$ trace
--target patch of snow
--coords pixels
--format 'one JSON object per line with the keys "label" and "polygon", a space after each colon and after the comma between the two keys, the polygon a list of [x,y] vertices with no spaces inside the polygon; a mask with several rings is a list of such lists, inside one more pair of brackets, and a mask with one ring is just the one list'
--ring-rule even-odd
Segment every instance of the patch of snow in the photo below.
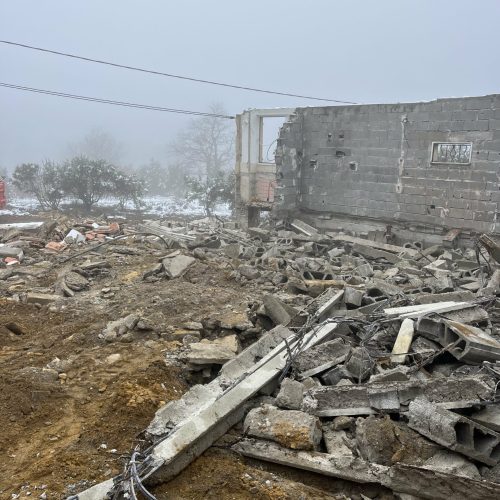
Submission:
{"label": "patch of snow", "polygon": [[[143,204],[140,210],[145,215],[155,216],[159,217],[173,215],[184,215],[193,216],[204,215],[204,210],[202,205],[195,201],[189,202],[170,196],[148,196],[141,199]],[[9,199],[8,209],[0,210],[0,215],[29,215],[40,210],[40,207],[36,199],[30,198],[19,197]],[[216,215],[228,217],[232,214],[229,205],[225,204],[219,204],[214,211]],[[120,201],[116,198],[111,197],[102,200],[96,205],[99,207],[116,207]],[[125,204],[125,209],[130,210],[136,209],[132,201]],[[64,204],[60,207],[64,209]]]}

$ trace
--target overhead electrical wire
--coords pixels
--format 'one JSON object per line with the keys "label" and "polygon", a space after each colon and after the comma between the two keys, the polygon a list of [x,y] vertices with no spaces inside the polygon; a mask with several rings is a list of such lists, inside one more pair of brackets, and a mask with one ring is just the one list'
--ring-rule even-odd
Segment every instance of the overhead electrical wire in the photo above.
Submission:
{"label": "overhead electrical wire", "polygon": [[135,71],[157,75],[172,78],[190,81],[198,83],[206,84],[225,87],[248,91],[285,96],[309,100],[332,102],[343,104],[357,104],[356,102],[310,96],[269,90],[245,86],[214,81],[174,74],[153,70],[121,64],[103,60],[86,57],[64,52],[44,48],[0,39],[0,43],[57,55],[85,61]]}
{"label": "overhead electrical wire", "polygon": [[24,91],[60,97],[86,101],[106,104],[141,109],[189,115],[228,119],[234,119],[235,116],[212,113],[187,110],[178,109],[135,103],[120,101],[87,96],[78,95],[43,89],[28,87],[15,84],[0,82],[0,87],[9,88]]}

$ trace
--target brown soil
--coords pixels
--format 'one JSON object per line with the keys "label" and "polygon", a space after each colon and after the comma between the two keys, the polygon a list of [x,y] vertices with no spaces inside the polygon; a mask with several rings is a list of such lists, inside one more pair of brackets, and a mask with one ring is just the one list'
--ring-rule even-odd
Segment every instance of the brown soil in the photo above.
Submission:
{"label": "brown soil", "polygon": [[[43,255],[37,249],[25,253],[36,261],[47,259],[53,263],[48,272],[35,277],[29,275],[0,283],[0,423],[0,498],[39,498],[43,491],[48,499],[60,499],[83,490],[95,483],[109,478],[122,470],[124,462],[141,439],[141,433],[147,426],[160,406],[181,396],[188,388],[181,363],[174,361],[180,344],[168,340],[168,328],[181,328],[186,321],[201,321],[208,318],[244,318],[247,305],[260,298],[263,291],[252,285],[243,286],[230,279],[231,267],[221,261],[197,261],[183,278],[146,283],[141,277],[143,272],[152,268],[167,250],[147,244],[129,242],[130,247],[140,252],[136,255],[116,254],[110,245],[93,254],[83,256],[63,265],[67,270],[89,260],[105,260],[111,264],[110,273],[92,278],[89,289],[65,300],[64,308],[29,305],[12,300],[17,292],[36,291],[51,292],[63,266],[56,263],[62,257]],[[225,449],[211,448],[172,481],[156,488],[154,492],[158,499],[318,499],[343,498],[336,492],[349,490],[342,485],[328,492],[334,483],[323,478],[306,480],[310,476],[302,471],[273,473],[273,466],[246,461]],[[108,322],[132,313],[139,314],[155,328],[153,332],[142,332],[130,343],[107,343],[98,337]],[[115,286],[114,296],[103,297],[101,289]],[[57,371],[46,368],[56,357],[60,360]],[[120,360],[111,364],[107,358],[113,354],[121,354]],[[17,326],[17,334],[7,328],[8,324]]]}

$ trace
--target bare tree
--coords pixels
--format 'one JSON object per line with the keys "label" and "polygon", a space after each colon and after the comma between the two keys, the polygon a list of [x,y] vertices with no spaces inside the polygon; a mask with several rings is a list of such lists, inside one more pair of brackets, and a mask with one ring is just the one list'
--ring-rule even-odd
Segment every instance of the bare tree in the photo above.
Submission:
{"label": "bare tree", "polygon": [[112,135],[98,128],[94,128],[80,141],[69,145],[68,148],[69,155],[73,157],[80,156],[84,156],[89,159],[94,160],[105,160],[108,162],[115,164],[119,163],[121,158],[123,155],[123,149],[122,144],[117,141]]}
{"label": "bare tree", "polygon": [[[226,119],[214,117],[201,117],[191,121],[187,128],[179,133],[176,139],[171,145],[171,150],[175,155],[177,162],[186,174],[193,174],[207,178],[215,175],[220,171],[228,171],[233,165],[234,137],[235,133],[233,123]],[[218,114],[227,114],[221,103],[214,103],[209,108],[211,113]]]}

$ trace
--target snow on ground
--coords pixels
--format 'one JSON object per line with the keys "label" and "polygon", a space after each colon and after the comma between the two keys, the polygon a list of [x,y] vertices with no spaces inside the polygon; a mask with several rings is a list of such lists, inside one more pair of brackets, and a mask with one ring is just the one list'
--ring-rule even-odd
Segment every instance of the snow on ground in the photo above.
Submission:
{"label": "snow on ground", "polygon": [[[195,201],[191,202],[187,202],[171,196],[149,196],[142,199],[144,205],[142,206],[140,211],[145,215],[160,217],[171,215],[204,215],[204,211],[202,205]],[[18,197],[10,199],[6,209],[0,211],[0,215],[29,215],[40,210],[38,203],[35,199]],[[114,198],[107,198],[100,201],[97,206],[102,207],[116,207],[118,204],[118,200]],[[221,216],[230,216],[231,212],[228,205],[223,204],[216,207],[215,214]],[[135,206],[132,202],[128,202],[124,207],[128,210],[134,210]]]}

